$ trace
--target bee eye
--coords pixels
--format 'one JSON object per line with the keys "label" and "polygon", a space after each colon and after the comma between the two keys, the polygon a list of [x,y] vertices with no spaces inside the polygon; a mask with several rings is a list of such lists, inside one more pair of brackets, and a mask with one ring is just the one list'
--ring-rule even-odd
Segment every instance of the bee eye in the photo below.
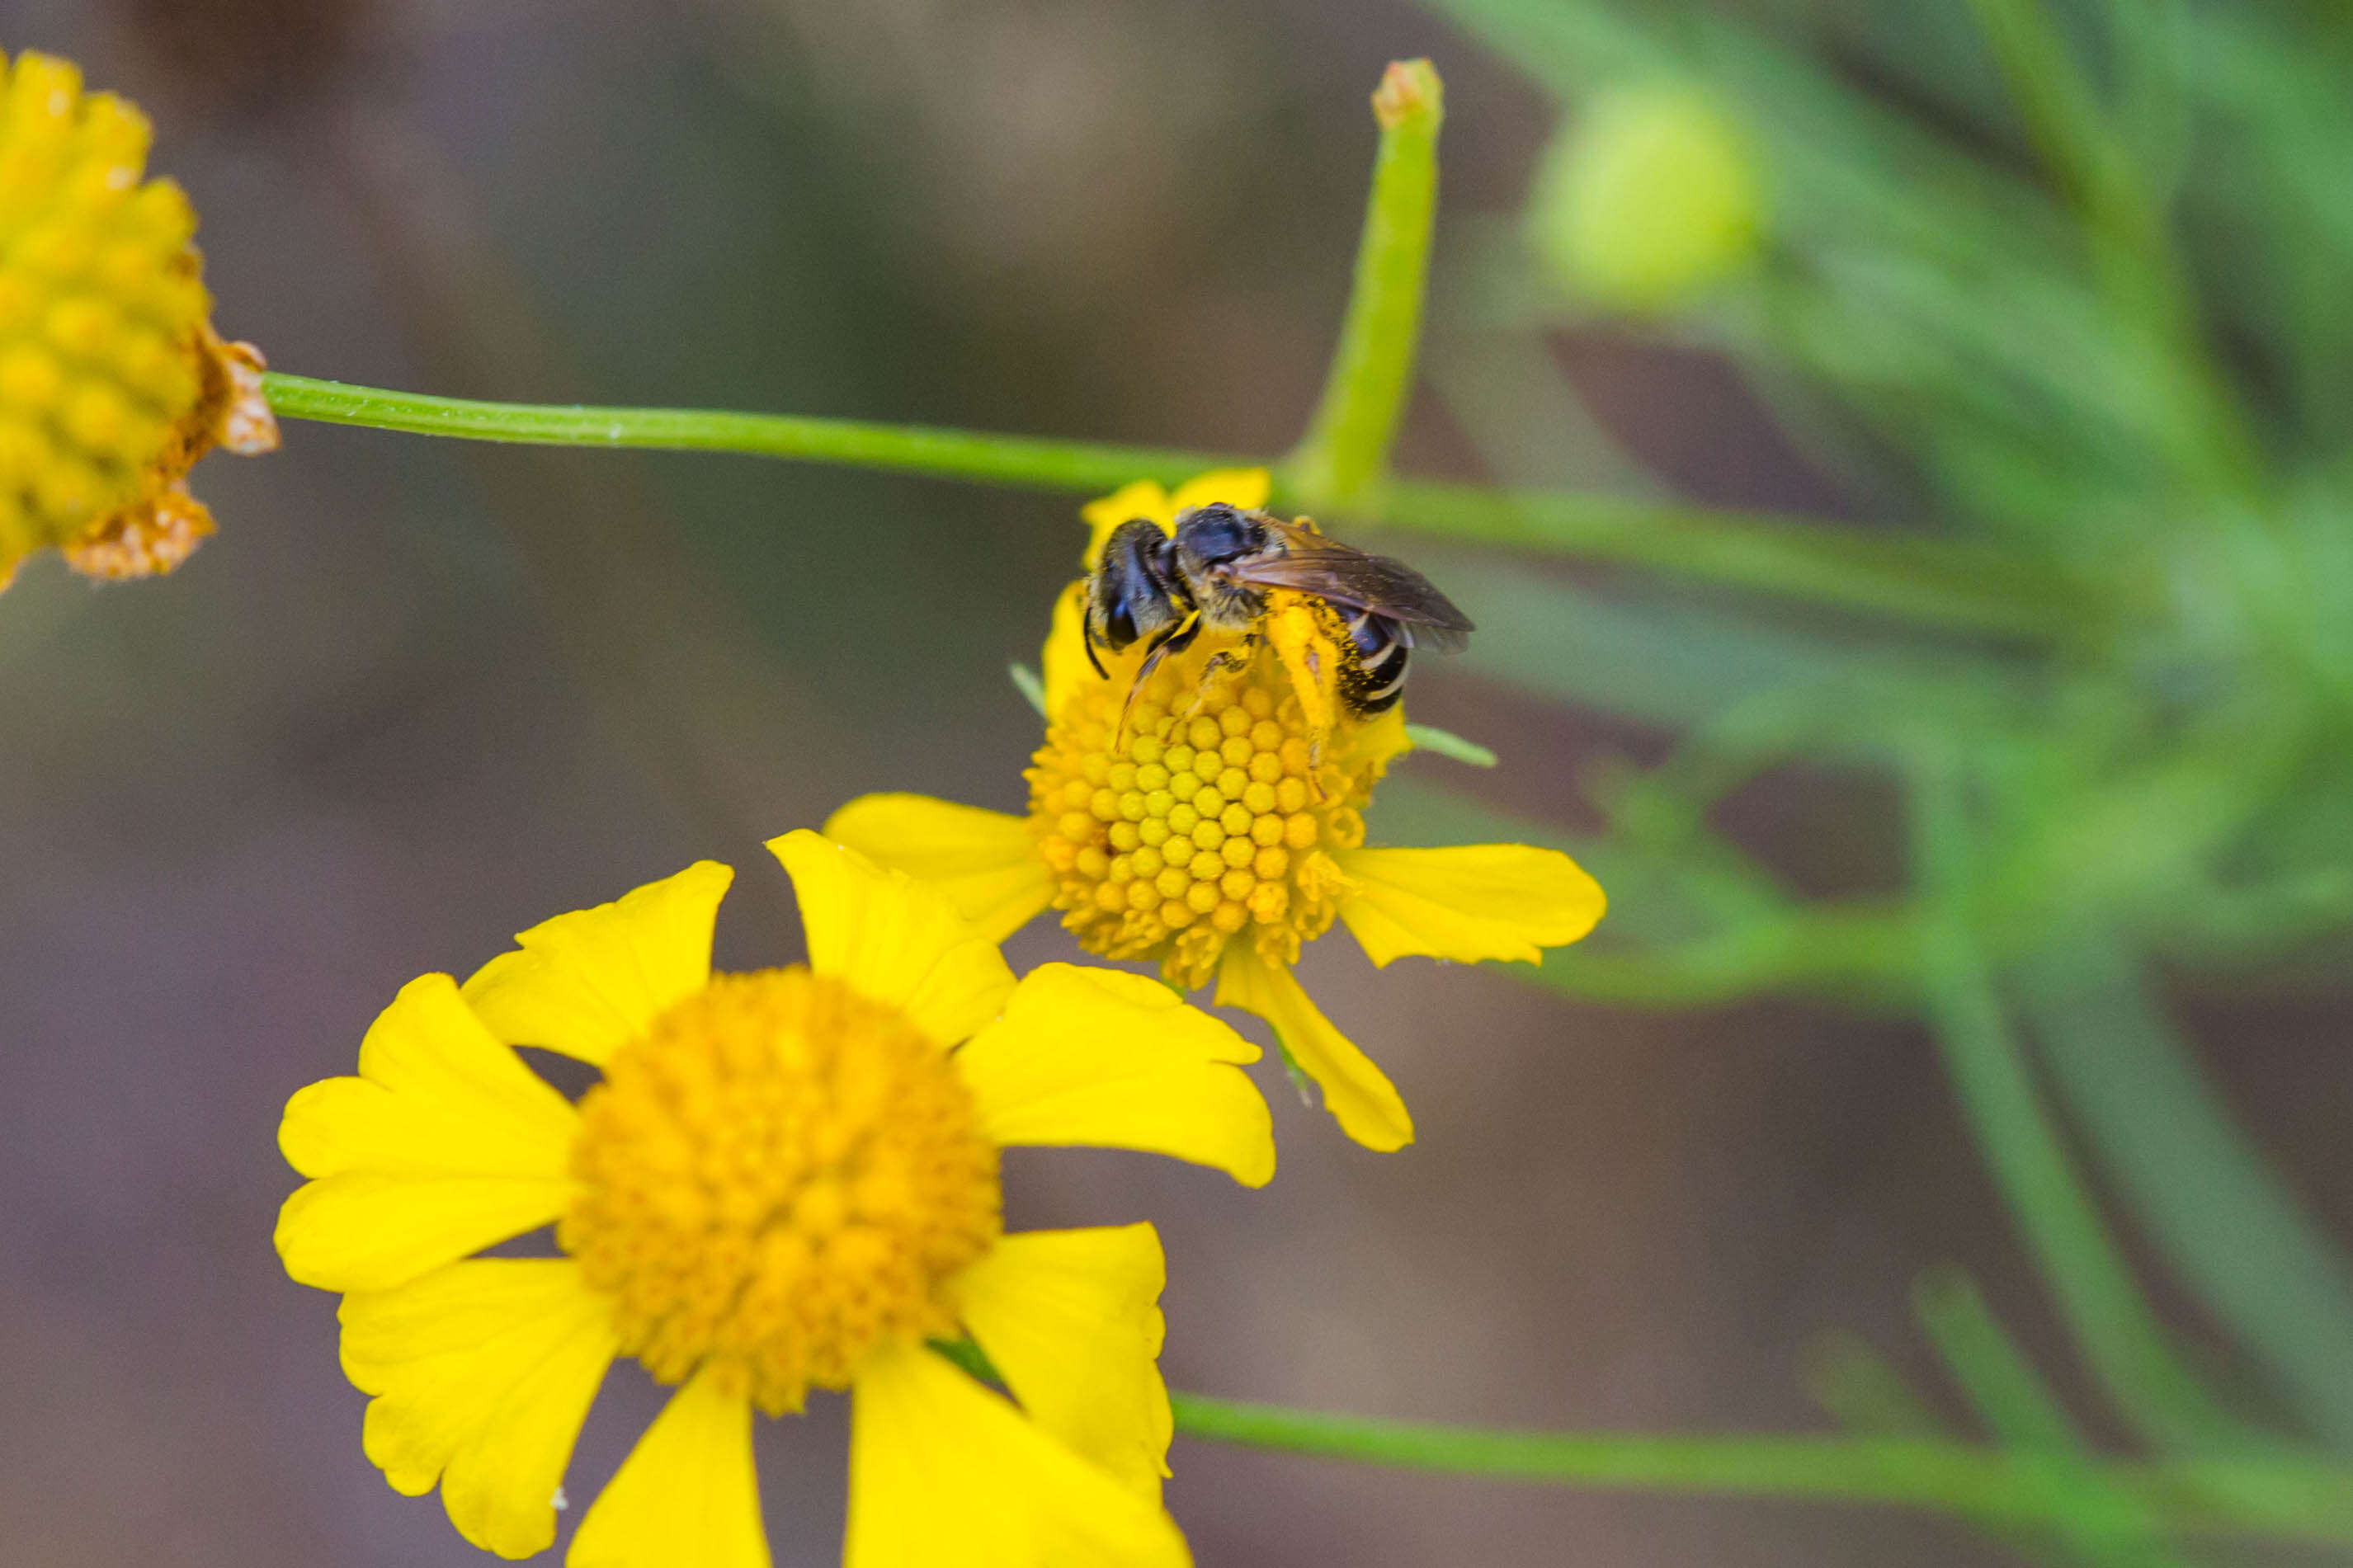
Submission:
{"label": "bee eye", "polygon": [[1105,639],[1115,648],[1122,648],[1134,642],[1138,636],[1131,613],[1123,605],[1113,610],[1105,620]]}

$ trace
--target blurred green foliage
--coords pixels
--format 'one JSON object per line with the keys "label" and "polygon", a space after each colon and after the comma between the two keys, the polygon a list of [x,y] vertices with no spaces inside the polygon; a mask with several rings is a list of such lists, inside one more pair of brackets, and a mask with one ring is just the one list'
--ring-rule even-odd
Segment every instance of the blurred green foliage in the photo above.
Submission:
{"label": "blurred green foliage", "polygon": [[[1589,943],[1549,956],[1539,978],[1571,994],[1672,1007],[1789,992],[1916,1013],[1932,1024],[1980,1146],[2107,1400],[2143,1443],[2173,1453],[2353,1446],[2353,1268],[2219,1099],[2153,977],[2227,973],[2261,985],[2342,973],[2353,931],[2353,13],[2301,5],[1975,0],[1917,6],[1611,5],[1560,0],[1434,0],[1560,101],[1563,142],[1510,236],[1467,248],[1438,314],[1494,342],[1603,323],[1728,355],[1787,429],[1886,527],[1822,521],[1804,548],[1863,556],[1901,537],[1978,549],[2068,608],[2035,630],[1932,624],[1889,599],[1834,624],[1630,584],[1604,594],[1471,566],[1465,596],[1482,611],[1474,667],[1527,692],[1667,726],[1681,737],[1667,762],[1587,781],[1608,830],[1572,844],[1612,890],[1612,917]],[[1746,263],[1673,289],[1672,313],[1629,322],[1627,292],[1551,241],[1570,225],[1590,250],[1620,202],[1630,245],[1645,245],[1672,191],[1575,178],[1630,94],[1729,125],[1765,195]],[[1907,882],[1894,892],[1808,898],[1715,826],[1725,798],[1767,772],[1794,766],[1894,785],[1913,827]],[[1923,1280],[1922,1321],[1984,1426],[2003,1442],[2073,1453],[2084,1440],[1965,1279]],[[2232,1338],[2241,1360],[2195,1365],[2149,1304],[2116,1234],[2122,1215]],[[1933,1416],[1847,1348],[1822,1382],[1828,1404],[1858,1429],[1909,1431]],[[1384,801],[1389,822],[1469,838],[1509,828],[1471,800],[1423,783]],[[2156,1544],[2101,1530],[2039,1544],[2073,1562],[2170,1562]],[[1784,592],[1826,600],[1791,552]]]}

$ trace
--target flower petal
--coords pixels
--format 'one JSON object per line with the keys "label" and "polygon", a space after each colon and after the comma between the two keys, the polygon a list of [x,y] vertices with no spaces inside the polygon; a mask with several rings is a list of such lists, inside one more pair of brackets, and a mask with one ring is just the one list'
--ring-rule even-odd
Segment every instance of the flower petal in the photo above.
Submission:
{"label": "flower petal", "polygon": [[[1041,668],[1047,720],[1050,723],[1065,713],[1073,697],[1087,684],[1103,682],[1086,653],[1083,631],[1083,584],[1073,583],[1058,597],[1052,610],[1049,637],[1041,651]],[[1113,668],[1113,657],[1104,650],[1106,668]]]}
{"label": "flower petal", "polygon": [[1151,979],[1120,971],[1049,963],[1020,980],[999,1018],[975,1037],[955,1058],[978,1109],[983,1135],[997,1144],[1120,1147],[1163,1153],[1226,1171],[1247,1186],[1262,1185],[1275,1170],[1271,1118],[1262,1097],[1237,1065],[1258,1060],[1259,1048]]}
{"label": "flower petal", "polygon": [[751,1405],[746,1392],[726,1390],[720,1373],[706,1368],[676,1393],[589,1510],[565,1558],[569,1568],[768,1568],[770,1558],[762,1518],[751,1440]]}
{"label": "flower petal", "polygon": [[364,1424],[364,1450],[397,1490],[417,1496],[439,1480],[445,1507],[457,1529],[473,1544],[512,1559],[544,1550],[554,1539],[554,1497],[586,1412],[618,1345],[608,1304],[587,1289],[570,1259],[493,1259],[455,1263],[390,1290],[353,1293],[341,1307],[343,1363],[353,1383],[372,1395]]}
{"label": "flower petal", "polygon": [[1249,510],[1264,508],[1271,491],[1271,473],[1263,468],[1210,470],[1181,483],[1168,500],[1168,515],[1159,520],[1171,525],[1177,515],[1193,508],[1221,502]]}
{"label": "flower petal", "polygon": [[1015,979],[994,943],[974,930],[940,889],[897,870],[883,870],[857,851],[801,829],[767,843],[793,879],[813,971],[838,977],[871,1000],[903,1008],[917,1027],[944,1047],[966,1039],[997,1016]]}
{"label": "flower petal", "polygon": [[302,1283],[343,1290],[387,1289],[555,1217],[569,1197],[568,1159],[579,1120],[574,1109],[492,1037],[463,1002],[449,976],[435,974],[410,983],[371,1026],[359,1051],[360,1074],[309,1085],[290,1099],[279,1132],[281,1150],[296,1170],[315,1179],[296,1191],[282,1208],[275,1240],[290,1274]]}
{"label": "flower petal", "polygon": [[1090,527],[1090,540],[1082,554],[1082,569],[1092,573],[1100,563],[1103,548],[1110,533],[1125,521],[1141,518],[1155,521],[1165,530],[1170,527],[1173,511],[1168,494],[1157,481],[1139,480],[1129,483],[1109,496],[1092,500],[1081,507],[1081,515]]}
{"label": "flower petal", "polygon": [[1156,1363],[1165,1331],[1157,1300],[1165,1281],[1164,1254],[1151,1225],[1008,1235],[955,1279],[962,1320],[1029,1415],[1057,1439],[1157,1502],[1173,1427],[1169,1403]]}
{"label": "flower petal", "polygon": [[1542,949],[1575,942],[1588,933],[1603,914],[1606,900],[1600,886],[1566,854],[1515,843],[1428,848],[1360,848],[1335,853],[1337,863],[1356,885],[1338,911],[1377,966],[1410,954],[1468,962],[1504,960],[1539,962]]}
{"label": "flower petal", "polygon": [[861,796],[842,806],[825,824],[822,835],[863,854],[880,867],[902,871],[940,888],[965,918],[988,941],[999,943],[1047,907],[1051,897],[1051,878],[1025,818],[913,794],[879,794]]}
{"label": "flower petal", "polygon": [[616,901],[555,917],[519,934],[520,950],[493,958],[465,983],[464,995],[491,1028],[510,1044],[546,1047],[601,1066],[620,1046],[643,1034],[657,1014],[707,984],[715,912],[733,877],[731,868],[702,860],[670,878],[640,887]]}
{"label": "flower petal", "polygon": [[1321,1087],[1325,1106],[1351,1138],[1372,1150],[1393,1151],[1413,1141],[1412,1123],[1397,1090],[1386,1076],[1321,1014],[1287,968],[1263,961],[1249,943],[1228,943],[1219,973],[1218,1005],[1237,1006],[1256,1014],[1274,1027],[1292,1060]]}
{"label": "flower petal", "polygon": [[1113,1476],[1064,1447],[1008,1402],[923,1347],[905,1344],[877,1352],[860,1374],[853,1391],[845,1568],[1031,1568],[1044,1564],[1088,1564],[1090,1568],[1186,1568],[1191,1562],[1182,1538],[1166,1513]]}

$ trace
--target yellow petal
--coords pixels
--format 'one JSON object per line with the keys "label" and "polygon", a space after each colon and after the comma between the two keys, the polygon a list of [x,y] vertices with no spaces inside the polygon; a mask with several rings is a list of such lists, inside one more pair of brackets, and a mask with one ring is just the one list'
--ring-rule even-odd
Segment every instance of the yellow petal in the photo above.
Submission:
{"label": "yellow petal", "polygon": [[378,1290],[393,1288],[491,1245],[551,1223],[562,1215],[573,1192],[568,1179],[427,1178],[352,1173],[313,1181],[298,1189],[282,1206],[273,1239],[288,1274],[299,1283],[332,1290]]}
{"label": "yellow petal", "polygon": [[1024,818],[913,794],[879,794],[858,797],[837,811],[824,825],[823,836],[861,853],[880,867],[902,871],[942,889],[966,920],[989,942],[1000,942],[1048,906],[1052,889],[1050,875]]}
{"label": "yellow petal", "polygon": [[1059,1440],[1157,1502],[1172,1427],[1170,1406],[1156,1363],[1165,1331],[1157,1300],[1165,1281],[1164,1255],[1151,1225],[1008,1235],[955,1280],[962,1320],[1029,1415]]}
{"label": "yellow petal", "polygon": [[482,1027],[447,975],[427,975],[406,986],[369,1029],[359,1054],[360,1077],[329,1079],[301,1089],[290,1101],[279,1132],[281,1150],[297,1171],[316,1179],[297,1191],[282,1208],[275,1239],[289,1272],[296,1280],[331,1289],[377,1289],[397,1285],[477,1249],[554,1219],[569,1198],[568,1160],[578,1121],[574,1109]]}
{"label": "yellow petal", "polygon": [[998,1019],[967,1044],[955,1059],[978,1108],[983,1135],[997,1144],[1120,1147],[1163,1153],[1226,1171],[1246,1185],[1262,1185],[1274,1173],[1274,1153],[1268,1107],[1238,1065],[1258,1060],[1260,1050],[1222,1023],[1184,1002],[1153,979],[1119,971],[1049,963],[1022,978]]}
{"label": "yellow petal", "polygon": [[643,1034],[656,1015],[707,984],[715,912],[734,874],[725,866],[703,860],[670,878],[637,889],[617,901],[555,917],[519,934],[520,950],[495,957],[465,983],[464,995],[492,1030],[509,1043],[553,1049],[600,1066],[621,1046]]}
{"label": "yellow petal", "polygon": [[1271,476],[1268,469],[1255,468],[1211,470],[1183,482],[1169,499],[1167,518],[1158,520],[1172,524],[1176,516],[1190,509],[1219,502],[1248,510],[1263,509],[1271,492]]}
{"label": "yellow petal", "polygon": [[971,928],[943,891],[897,870],[883,870],[858,852],[803,829],[767,843],[793,879],[813,971],[837,977],[871,1000],[901,1007],[922,1032],[946,1047],[969,1037],[997,1016],[1015,981],[994,943]]}
{"label": "yellow petal", "polygon": [[845,1568],[1039,1568],[1065,1563],[1097,1568],[1187,1568],[1190,1559],[1181,1536],[1165,1511],[1104,1470],[1082,1459],[1001,1398],[922,1346],[900,1345],[877,1352],[860,1372],[853,1391]]}
{"label": "yellow petal", "polygon": [[1541,949],[1575,942],[1588,933],[1603,914],[1606,900],[1600,886],[1564,853],[1524,845],[1497,844],[1430,848],[1362,848],[1338,852],[1335,858],[1356,886],[1340,905],[1340,915],[1377,966],[1405,955],[1423,955],[1462,962],[1491,960],[1540,961]]}
{"label": "yellow petal", "polygon": [[669,1403],[590,1509],[566,1554],[569,1568],[768,1568],[770,1560],[761,1513],[751,1440],[751,1408],[747,1393],[723,1391],[722,1377],[707,1368],[686,1384]]}
{"label": "yellow petal", "polygon": [[554,1497],[585,1416],[617,1346],[608,1303],[587,1289],[569,1259],[495,1259],[455,1263],[394,1289],[349,1294],[342,1306],[343,1369],[355,1385],[373,1395],[364,1422],[364,1450],[396,1489],[414,1496],[440,1482],[445,1507],[457,1529],[473,1544],[512,1559],[544,1550],[554,1538]]}
{"label": "yellow petal", "polygon": [[[1100,683],[1106,678],[1097,673],[1085,650],[1083,633],[1083,584],[1072,584],[1059,596],[1053,608],[1049,637],[1041,651],[1041,667],[1047,718],[1050,721],[1064,713],[1074,695],[1089,683]],[[1107,650],[1103,654],[1108,668],[1114,668]]]}
{"label": "yellow petal", "polygon": [[1388,1079],[1321,1014],[1287,968],[1262,961],[1249,943],[1229,942],[1219,968],[1217,1004],[1240,1007],[1262,1017],[1275,1029],[1293,1062],[1321,1087],[1325,1106],[1350,1138],[1375,1151],[1393,1151],[1413,1141],[1411,1121],[1399,1096]]}
{"label": "yellow petal", "polygon": [[1082,569],[1092,573],[1100,563],[1103,547],[1110,533],[1125,521],[1141,518],[1155,521],[1165,530],[1170,528],[1173,513],[1170,499],[1159,482],[1139,479],[1121,488],[1112,495],[1088,502],[1081,508],[1081,515],[1090,527],[1090,540],[1082,554]]}

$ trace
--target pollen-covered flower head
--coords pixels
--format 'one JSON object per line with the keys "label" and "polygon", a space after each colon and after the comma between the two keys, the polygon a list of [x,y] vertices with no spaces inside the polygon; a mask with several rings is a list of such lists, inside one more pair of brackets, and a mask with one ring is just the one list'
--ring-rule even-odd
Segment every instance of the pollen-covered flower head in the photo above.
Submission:
{"label": "pollen-covered flower head", "polygon": [[[1303,945],[1344,921],[1378,965],[1403,955],[1535,961],[1542,948],[1579,939],[1602,913],[1601,889],[1563,854],[1517,844],[1409,849],[1367,847],[1364,813],[1386,768],[1410,748],[1400,704],[1366,718],[1338,699],[1345,628],[1330,604],[1301,592],[1269,591],[1264,616],[1247,634],[1202,633],[1134,687],[1145,647],[1105,656],[1098,675],[1083,644],[1080,584],[1058,599],[1042,658],[1046,732],[1029,771],[1029,811],[1019,818],[910,795],[868,795],[844,806],[826,831],[885,863],[938,881],[981,927],[1001,937],[1050,906],[1087,950],[1112,958],[1154,960],[1170,984],[1188,990],[1216,981],[1217,998],[1267,1018],[1293,1064],[1322,1086],[1326,1106],[1354,1139],[1388,1150],[1411,1141],[1411,1121],[1393,1084],[1318,1011],[1290,973]],[[1082,510],[1092,532],[1083,563],[1092,571],[1112,530],[1139,517],[1169,531],[1184,510],[1218,502],[1255,510],[1269,495],[1262,469],[1204,474],[1170,494],[1155,483],[1134,484]]]}
{"label": "pollen-covered flower head", "polygon": [[72,64],[30,51],[0,62],[0,585],[27,553],[59,547],[76,570],[102,578],[168,572],[214,527],[207,510],[185,488],[188,468],[216,444],[244,454],[273,448],[278,437],[260,384],[261,357],[249,344],[226,344],[213,332],[194,236],[195,215],[177,184],[142,177],[151,129],[140,111],[109,93],[86,93]]}
{"label": "pollen-covered flower head", "polygon": [[[1118,1146],[1172,1154],[1262,1184],[1274,1163],[1266,1106],[1238,1069],[1257,1049],[1141,976],[1050,963],[1019,981],[939,891],[805,831],[771,844],[795,879],[810,952],[807,967],[713,975],[708,962],[715,911],[733,873],[707,861],[607,905],[544,921],[466,982],[429,974],[405,988],[362,1043],[358,1075],[311,1085],[289,1102],[280,1145],[308,1181],[284,1205],[277,1246],[295,1279],[343,1292],[343,1364],[370,1395],[364,1449],[403,1492],[440,1489],[452,1521],[478,1546],[518,1557],[549,1545],[564,1468],[606,1368],[625,1354],[680,1390],[582,1521],[568,1554],[575,1568],[762,1568],[768,1562],[751,1460],[751,1413],[798,1411],[811,1388],[851,1394],[850,1564],[1184,1564],[1186,1547],[1157,1502],[1171,1417],[1159,1376],[1161,1253],[1151,1226],[1005,1235],[997,1154],[1012,1144]],[[540,1047],[596,1065],[603,1079],[573,1105],[524,1067],[514,1045]],[[931,1346],[970,1338],[1011,1394],[1000,1397]],[[551,1225],[556,1258],[474,1258],[479,1249]]]}

